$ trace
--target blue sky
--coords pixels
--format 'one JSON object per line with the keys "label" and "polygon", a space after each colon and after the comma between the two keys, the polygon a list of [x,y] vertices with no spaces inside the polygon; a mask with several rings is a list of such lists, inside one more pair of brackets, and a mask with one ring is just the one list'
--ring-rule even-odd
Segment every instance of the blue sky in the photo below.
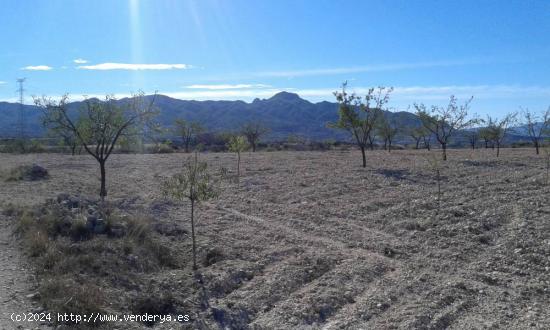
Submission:
{"label": "blue sky", "polygon": [[345,79],[359,94],[371,86],[385,85],[395,87],[390,106],[403,111],[411,103],[444,104],[452,93],[463,99],[473,94],[472,112],[498,116],[523,106],[535,110],[543,110],[550,105],[550,1],[414,1],[234,0],[202,1],[52,0],[35,1],[3,0],[0,15],[0,101],[17,99],[15,79],[26,76],[27,102],[31,101],[30,95],[58,95],[69,93],[75,97],[110,93],[122,96],[138,90],[160,93],[183,99],[240,99],[251,102],[255,97],[266,98],[281,90],[292,91],[311,101],[334,100],[332,93]]}

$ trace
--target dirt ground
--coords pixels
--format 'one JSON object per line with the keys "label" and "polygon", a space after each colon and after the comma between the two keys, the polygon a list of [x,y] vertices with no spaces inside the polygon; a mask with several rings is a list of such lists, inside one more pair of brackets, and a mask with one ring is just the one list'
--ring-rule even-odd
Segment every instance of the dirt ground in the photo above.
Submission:
{"label": "dirt ground", "polygon": [[[369,151],[367,168],[361,168],[359,151],[245,153],[242,157],[240,184],[225,181],[220,198],[201,204],[198,213],[198,242],[201,261],[216,251],[216,259],[200,266],[203,292],[184,286],[193,281],[191,269],[191,238],[186,234],[169,242],[186,265],[180,269],[143,274],[144,278],[188,298],[186,307],[195,322],[191,327],[241,329],[550,329],[550,186],[544,185],[545,164],[542,156],[536,156],[533,149],[502,149],[500,159],[490,150],[451,150],[448,161],[441,168],[441,200],[437,200],[437,185],[434,172],[427,164],[428,151]],[[183,153],[158,155],[113,155],[108,164],[108,198],[129,212],[148,212],[159,222],[176,223],[189,231],[189,205],[168,204],[160,195],[161,180],[176,172],[186,157]],[[32,182],[1,182],[0,201],[22,205],[38,204],[61,193],[96,195],[99,189],[98,166],[92,157],[49,154],[30,155],[0,155],[0,172],[21,164],[39,163],[51,172],[48,180]],[[212,153],[199,156],[214,170],[224,166],[234,173],[237,155]]]}

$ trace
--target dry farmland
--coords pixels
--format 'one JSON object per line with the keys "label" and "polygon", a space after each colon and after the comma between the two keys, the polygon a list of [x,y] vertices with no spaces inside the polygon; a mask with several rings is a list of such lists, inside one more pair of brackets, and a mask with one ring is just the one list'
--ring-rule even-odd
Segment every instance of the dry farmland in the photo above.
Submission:
{"label": "dry farmland", "polygon": [[[224,180],[220,198],[199,204],[197,233],[200,264],[197,276],[192,272],[189,205],[166,201],[160,194],[160,181],[179,170],[186,156],[182,154],[150,155],[113,155],[107,165],[109,201],[117,211],[129,217],[146,214],[151,220],[150,227],[165,228],[151,234],[167,247],[176,260],[172,264],[140,269],[124,278],[101,268],[93,270],[83,269],[76,280],[102,287],[102,311],[126,313],[133,300],[141,294],[160,295],[171,294],[171,313],[189,313],[192,321],[181,328],[281,329],[501,329],[550,328],[550,186],[545,185],[545,162],[530,149],[502,149],[500,158],[496,158],[493,150],[477,150],[450,150],[449,161],[441,164],[441,197],[438,201],[435,174],[425,158],[428,151],[373,151],[368,153],[368,167],[361,168],[359,151],[243,153],[240,183]],[[37,163],[48,169],[50,176],[48,180],[3,182],[0,197],[5,207],[9,204],[27,206],[40,204],[62,193],[84,196],[96,196],[99,188],[98,167],[93,158],[85,155],[34,154],[30,155],[1,155],[0,172],[19,165]],[[209,153],[200,156],[215,173],[222,166],[235,174],[236,154]],[[117,239],[99,235],[84,242],[72,242],[72,248],[81,244],[114,244]],[[3,216],[3,229],[17,221],[15,216]],[[156,323],[154,329],[167,329],[174,326]],[[3,312],[9,310],[11,301],[3,301]],[[43,270],[37,269],[37,281],[40,286]],[[145,327],[134,323],[118,329]],[[12,288],[3,282],[4,294]],[[15,275],[4,274],[0,281]]]}

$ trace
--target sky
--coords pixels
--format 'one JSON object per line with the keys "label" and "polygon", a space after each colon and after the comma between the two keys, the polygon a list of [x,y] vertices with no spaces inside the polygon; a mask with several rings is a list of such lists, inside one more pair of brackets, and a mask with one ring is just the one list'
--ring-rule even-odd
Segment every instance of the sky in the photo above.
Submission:
{"label": "sky", "polygon": [[481,0],[444,1],[294,0],[150,0],[39,0],[33,1],[3,0],[0,16],[0,101],[17,101],[16,78],[25,78],[25,103],[32,103],[32,95],[57,96],[68,93],[74,98],[112,94],[122,97],[141,90],[147,93],[156,92],[180,99],[244,100],[249,102],[256,98],[268,98],[282,90],[296,93],[312,102],[335,101],[333,93],[346,80],[351,90],[363,95],[370,86],[394,86],[389,106],[395,110],[406,110],[415,103],[446,105],[451,94],[464,101],[472,95],[471,112],[498,117],[523,107],[539,112],[550,106],[550,1],[518,0],[497,1]]}

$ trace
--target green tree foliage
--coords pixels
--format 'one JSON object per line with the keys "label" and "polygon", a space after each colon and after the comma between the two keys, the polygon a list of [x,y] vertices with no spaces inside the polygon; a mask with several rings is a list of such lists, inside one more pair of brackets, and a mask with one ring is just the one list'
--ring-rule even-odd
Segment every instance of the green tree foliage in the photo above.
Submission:
{"label": "green tree foliage", "polygon": [[240,168],[241,152],[245,151],[248,147],[248,145],[245,137],[241,135],[235,135],[231,137],[227,146],[230,152],[233,152],[237,153],[238,160],[237,161],[237,181],[239,181],[240,177]]}
{"label": "green tree foliage", "polygon": [[186,153],[190,152],[190,146],[194,139],[196,139],[197,135],[203,132],[204,128],[197,122],[187,121],[183,119],[176,119],[174,125],[174,133],[181,137],[185,149],[184,149]]}
{"label": "green tree foliage", "polygon": [[105,165],[120,138],[134,132],[136,127],[143,127],[152,121],[157,112],[153,107],[155,96],[146,101],[142,93],[120,102],[112,96],[106,96],[104,100],[90,99],[85,100],[76,117],[69,113],[68,104],[68,95],[63,96],[58,102],[48,97],[35,98],[35,104],[43,109],[43,124],[49,129],[58,132],[62,131],[75,136],[86,151],[98,161],[100,168],[101,179],[100,196],[102,200],[107,196],[106,181],[106,170]]}
{"label": "green tree foliage", "polygon": [[400,129],[400,124],[397,120],[393,118],[389,118],[385,115],[381,115],[378,119],[376,126],[377,131],[379,136],[383,139],[384,143],[384,149],[391,153],[392,144],[394,140]]}
{"label": "green tree foliage", "polygon": [[442,159],[447,161],[447,152],[446,152],[449,141],[456,131],[469,127],[475,123],[477,119],[467,119],[469,106],[471,102],[472,98],[468,99],[464,104],[460,105],[457,104],[457,99],[453,96],[451,96],[447,107],[435,106],[436,105],[431,106],[430,110],[423,104],[414,104],[417,114],[421,121],[423,126],[432,134],[434,135],[441,146],[442,150]]}
{"label": "green tree foliage", "polygon": [[431,133],[424,127],[422,126],[416,126],[418,127],[413,127],[408,129],[408,134],[415,142],[415,149],[419,149],[420,143],[422,141],[424,141],[425,147],[429,149],[429,139],[427,144],[426,143],[426,138],[430,138]]}
{"label": "green tree foliage", "polygon": [[381,114],[383,109],[389,100],[389,95],[393,90],[393,88],[378,87],[377,89],[373,88],[369,89],[364,99],[354,93],[350,94],[346,91],[347,86],[347,82],[343,83],[341,92],[336,91],[334,94],[339,105],[338,113],[339,117],[337,121],[328,125],[329,127],[348,131],[352,136],[360,149],[362,154],[362,166],[366,168],[366,157],[365,150],[368,144],[371,134],[375,128],[378,118]]}
{"label": "green tree foliage", "polygon": [[196,253],[196,242],[194,214],[195,210],[195,205],[201,201],[205,201],[211,199],[216,198],[219,194],[217,182],[208,172],[208,166],[206,162],[199,162],[197,152],[193,160],[188,160],[184,165],[181,171],[165,181],[162,187],[162,191],[165,196],[182,202],[189,199],[191,206],[191,218],[192,240],[193,264],[193,269],[197,270]]}

